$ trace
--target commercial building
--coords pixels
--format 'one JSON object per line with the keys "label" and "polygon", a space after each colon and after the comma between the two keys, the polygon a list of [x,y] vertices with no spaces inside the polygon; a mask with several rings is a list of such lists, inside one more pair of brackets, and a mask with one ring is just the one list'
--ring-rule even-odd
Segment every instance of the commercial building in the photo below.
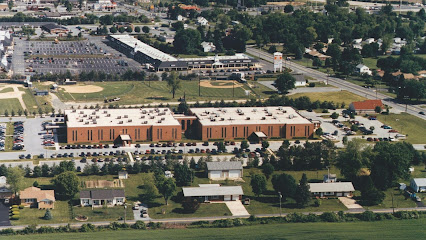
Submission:
{"label": "commercial building", "polygon": [[58,25],[54,23],[49,23],[42,26],[41,25],[41,29],[49,33],[54,34],[65,34],[69,32],[69,30],[65,27]]}
{"label": "commercial building", "polygon": [[349,110],[350,110],[359,114],[368,113],[375,113],[375,108],[378,107],[384,108],[384,106],[381,100],[379,99],[375,100],[363,100],[365,101],[352,102],[349,106]]}
{"label": "commercial building", "polygon": [[119,145],[128,145],[136,141],[180,141],[182,133],[190,130],[193,138],[205,141],[212,140],[222,140],[245,139],[257,141],[269,138],[307,138],[311,137],[318,125],[303,117],[294,109],[290,107],[253,107],[203,108],[191,108],[188,115],[173,114],[169,108],[114,109],[99,109],[65,110],[65,120],[67,128],[67,143],[89,143],[112,142]]}
{"label": "commercial building", "polygon": [[125,141],[177,141],[181,139],[181,127],[179,123],[173,116],[172,112],[167,108],[148,108],[146,109],[111,109],[105,110],[101,109],[69,110],[65,110],[65,119],[67,127],[67,143],[95,143],[116,141],[116,139],[121,139],[127,135],[131,139]]}
{"label": "commercial building", "polygon": [[200,70],[205,69],[232,69],[255,68],[259,68],[258,62],[259,61],[244,54],[236,54],[233,56],[212,56],[196,58],[176,58],[153,47],[140,41],[132,36],[128,35],[110,35],[106,38],[110,41],[110,45],[119,51],[134,59],[142,64],[146,64],[147,68],[158,72],[167,71],[190,71],[194,69]]}
{"label": "commercial building", "polygon": [[284,138],[288,139],[297,138],[308,138],[312,136],[314,132],[314,123],[303,117],[292,107],[278,107],[240,107],[218,108],[191,108],[190,112],[195,115],[197,119],[193,122],[194,131],[198,134],[198,138],[204,141],[222,139],[226,140],[254,138]]}

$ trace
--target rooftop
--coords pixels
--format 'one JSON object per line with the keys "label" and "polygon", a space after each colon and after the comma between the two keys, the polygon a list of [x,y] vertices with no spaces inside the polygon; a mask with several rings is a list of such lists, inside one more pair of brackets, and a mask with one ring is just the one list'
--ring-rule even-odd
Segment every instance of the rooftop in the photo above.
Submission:
{"label": "rooftop", "polygon": [[214,196],[233,195],[243,195],[243,191],[241,186],[219,186],[216,184],[209,184],[213,186],[207,186],[207,184],[202,185],[204,186],[196,187],[183,187],[182,190],[185,197],[191,197],[210,196]]}
{"label": "rooftop", "polygon": [[54,190],[41,190],[40,188],[34,187],[30,187],[20,191],[19,195],[20,199],[37,199],[37,202],[39,202],[46,199],[53,201],[55,201]]}
{"label": "rooftop", "polygon": [[382,102],[379,98],[378,100],[367,100],[355,102],[352,102],[353,107],[354,105],[355,110],[369,109],[374,110],[376,106],[381,106],[382,108],[383,104]]}
{"label": "rooftop", "polygon": [[240,161],[227,161],[225,162],[207,162],[207,168],[209,171],[222,170],[240,170],[242,169],[242,165]]}
{"label": "rooftop", "polygon": [[414,178],[413,180],[416,184],[418,186],[426,186],[426,178]]}
{"label": "rooftop", "polygon": [[310,192],[351,192],[355,191],[355,190],[351,182],[334,182],[330,183],[309,183],[310,188]]}
{"label": "rooftop", "polygon": [[148,56],[154,59],[156,59],[162,61],[178,61],[176,58],[157,49],[147,44],[140,41],[132,36],[128,35],[110,35],[110,37],[115,39],[125,44],[134,49],[135,52],[139,51]]}
{"label": "rooftop", "polygon": [[97,200],[102,199],[112,199],[116,197],[125,197],[124,190],[120,189],[99,189],[95,190],[86,190],[80,191],[80,198],[89,198]]}
{"label": "rooftop", "polygon": [[291,107],[283,107],[277,106],[275,107],[240,107],[218,108],[191,108],[190,111],[196,115],[202,125],[231,125],[229,124],[237,125],[260,124],[310,124],[311,122],[299,114],[296,110]]}
{"label": "rooftop", "polygon": [[172,126],[180,125],[178,121],[174,118],[170,109],[168,108],[142,108],[140,109],[90,109],[68,110],[64,112],[67,117],[67,127],[83,127],[118,126],[138,126],[142,125],[153,126],[151,125],[160,126]]}

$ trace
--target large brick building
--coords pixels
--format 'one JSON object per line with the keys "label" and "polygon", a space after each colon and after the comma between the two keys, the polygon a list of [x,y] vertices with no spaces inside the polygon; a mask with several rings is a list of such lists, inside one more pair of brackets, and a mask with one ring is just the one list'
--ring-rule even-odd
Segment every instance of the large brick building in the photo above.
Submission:
{"label": "large brick building", "polygon": [[302,116],[294,109],[290,107],[280,107],[248,107],[208,108],[191,108],[189,116],[181,115],[174,115],[169,108],[123,109],[101,109],[69,110],[65,111],[67,130],[67,143],[93,143],[118,141],[124,145],[136,141],[180,141],[182,133],[190,131],[193,138],[205,141],[212,140],[220,140],[247,139],[254,138],[259,140],[269,138],[284,138],[288,139],[299,138],[308,138],[313,135],[316,125]]}
{"label": "large brick building", "polygon": [[65,110],[65,119],[67,127],[67,143],[94,143],[115,141],[119,138],[126,135],[133,141],[177,141],[181,139],[181,127],[178,121],[174,118],[169,108],[148,108],[146,109],[103,109]]}
{"label": "large brick building", "polygon": [[190,110],[197,118],[193,125],[200,139],[204,141],[208,140],[223,139],[227,140],[238,139],[245,139],[254,136],[260,138],[284,138],[288,139],[297,138],[311,137],[314,131],[314,123],[303,117],[294,109],[290,107],[280,107],[240,107],[218,108],[191,108]]}

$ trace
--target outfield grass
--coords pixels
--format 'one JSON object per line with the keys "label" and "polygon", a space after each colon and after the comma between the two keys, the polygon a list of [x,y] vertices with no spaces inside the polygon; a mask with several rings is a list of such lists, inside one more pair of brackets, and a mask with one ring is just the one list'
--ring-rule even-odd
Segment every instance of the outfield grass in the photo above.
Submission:
{"label": "outfield grass", "polygon": [[23,111],[22,107],[18,99],[14,98],[9,98],[11,99],[0,99],[0,115],[4,115],[6,109],[8,112],[10,117],[12,110],[14,110],[16,115],[19,109],[20,109]]}
{"label": "outfield grass", "polygon": [[426,142],[424,133],[426,132],[426,121],[420,118],[411,115],[406,113],[402,113],[400,114],[378,115],[378,120],[387,125],[391,126],[402,134],[407,135],[407,142],[414,144],[425,144]]}
{"label": "outfield grass", "polygon": [[426,219],[411,220],[370,222],[323,223],[302,223],[272,224],[227,228],[200,228],[178,229],[152,230],[132,230],[106,231],[87,233],[73,233],[51,234],[6,236],[11,240],[30,239],[35,240],[56,239],[66,240],[70,239],[89,239],[93,240],[100,239],[124,239],[129,240],[150,239],[216,239],[320,239],[328,240],[331,239],[417,239],[426,234],[424,226]]}
{"label": "outfield grass", "polygon": [[246,84],[241,87],[236,87],[234,90],[234,98],[233,97],[233,88],[215,88],[201,87],[201,96],[199,96],[199,92],[198,81],[181,81],[181,88],[175,93],[175,99],[173,99],[170,89],[165,81],[156,81],[154,82],[108,82],[96,83],[90,84],[104,88],[102,92],[88,93],[68,93],[61,89],[57,94],[60,99],[64,101],[75,101],[79,102],[88,101],[102,101],[106,98],[119,97],[122,99],[117,103],[122,104],[134,104],[164,101],[177,101],[178,98],[185,96],[188,101],[228,99],[239,99],[249,98],[245,94],[244,90],[251,90],[260,97],[264,97],[267,95],[272,94],[269,89],[257,83],[253,82],[250,83],[256,88],[252,89]]}
{"label": "outfield grass", "polygon": [[29,112],[31,112],[38,109],[38,106],[36,102],[35,97],[31,91],[30,89],[22,87],[17,88],[21,91],[25,92],[26,93],[22,95],[23,100]]}
{"label": "outfield grass", "polygon": [[4,93],[13,92],[14,91],[13,88],[9,87],[5,88],[1,90],[0,89],[0,93]]}
{"label": "outfield grass", "polygon": [[344,90],[343,91],[337,92],[321,92],[303,93],[299,93],[291,95],[289,95],[289,97],[294,99],[299,97],[306,96],[310,98],[312,102],[317,100],[322,101],[331,101],[335,103],[340,103],[344,102],[347,106],[351,103],[355,101],[361,101],[367,99],[365,98],[357,95]]}

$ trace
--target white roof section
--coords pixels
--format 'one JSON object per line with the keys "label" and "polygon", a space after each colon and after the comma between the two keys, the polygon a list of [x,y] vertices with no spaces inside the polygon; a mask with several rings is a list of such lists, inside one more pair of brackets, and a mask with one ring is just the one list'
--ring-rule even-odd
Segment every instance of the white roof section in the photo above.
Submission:
{"label": "white roof section", "polygon": [[196,115],[202,125],[206,126],[231,125],[270,124],[310,124],[311,122],[307,119],[301,116],[296,110],[291,107],[285,107],[275,106],[273,107],[239,107],[217,108],[191,108],[190,111]]}
{"label": "white roof section", "polygon": [[90,109],[68,110],[64,112],[67,117],[67,127],[100,127],[123,126],[180,126],[179,122],[173,117],[172,111],[168,108],[141,108],[139,109]]}
{"label": "white roof section", "polygon": [[247,60],[249,63],[252,59],[252,57],[242,53],[236,53],[235,55],[229,56],[210,56],[198,58],[182,58],[178,60],[185,61],[198,61],[215,60],[219,60],[217,61],[226,60]]}
{"label": "white roof section", "polygon": [[150,57],[161,61],[178,61],[178,59],[155,48],[147,44],[140,41],[134,37],[129,35],[111,35],[109,36],[127,45],[132,48],[134,48],[134,52],[136,53],[137,51],[141,52]]}
{"label": "white roof section", "polygon": [[416,182],[415,183],[418,187],[422,186],[426,186],[426,178],[414,178],[412,181]]}
{"label": "white roof section", "polygon": [[217,186],[217,184],[208,184],[213,186],[193,187],[184,187],[182,188],[184,196],[187,197],[194,197],[213,196],[234,195],[243,195],[243,191],[241,186]]}
{"label": "white roof section", "polygon": [[208,171],[212,171],[229,170],[241,170],[243,169],[242,165],[240,161],[228,161],[224,162],[206,162]]}
{"label": "white roof section", "polygon": [[334,182],[332,183],[309,183],[310,188],[310,192],[351,192],[355,191],[352,182]]}

